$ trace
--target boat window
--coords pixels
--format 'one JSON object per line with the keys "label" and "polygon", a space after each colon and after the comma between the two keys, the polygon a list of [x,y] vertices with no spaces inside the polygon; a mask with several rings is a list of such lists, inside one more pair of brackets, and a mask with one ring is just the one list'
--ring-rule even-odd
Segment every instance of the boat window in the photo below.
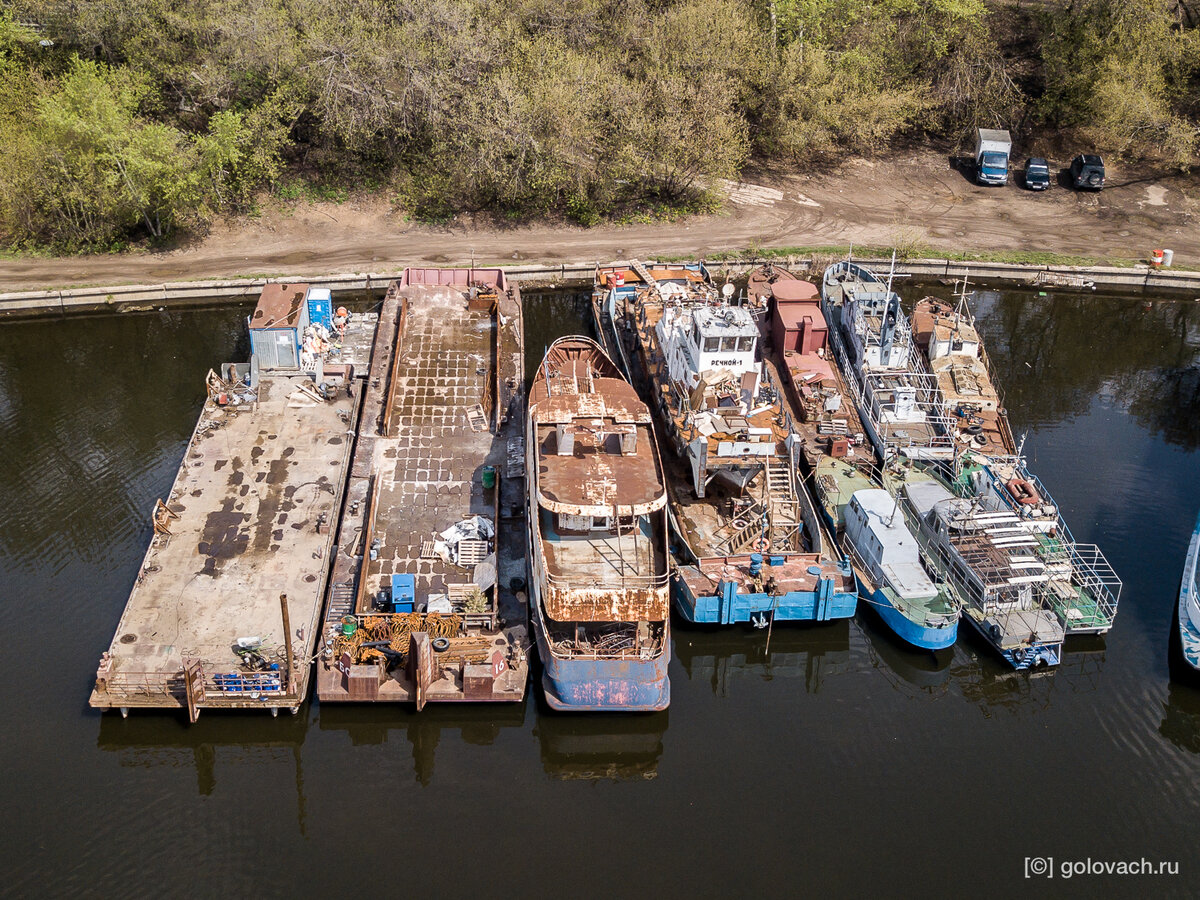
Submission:
{"label": "boat window", "polygon": [[709,353],[716,352],[720,349],[720,339],[716,337],[707,337],[704,342],[704,351]]}
{"label": "boat window", "polygon": [[722,352],[736,352],[737,348],[738,339],[735,335],[730,337],[722,337],[720,343],[720,348]]}
{"label": "boat window", "polygon": [[739,339],[739,351],[745,353],[752,352],[754,349],[755,339],[750,336],[744,336]]}

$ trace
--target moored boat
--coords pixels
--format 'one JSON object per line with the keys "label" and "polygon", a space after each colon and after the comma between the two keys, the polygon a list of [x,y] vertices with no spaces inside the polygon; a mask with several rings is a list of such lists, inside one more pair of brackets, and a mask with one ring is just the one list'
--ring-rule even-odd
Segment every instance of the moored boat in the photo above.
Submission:
{"label": "moored boat", "polygon": [[826,550],[817,513],[795,472],[800,440],[773,367],[758,358],[760,333],[750,309],[730,302],[733,289],[717,291],[701,267],[682,272],[665,267],[635,263],[630,269],[598,269],[593,303],[599,330],[633,377],[640,377],[673,454],[665,460],[678,566],[672,592],[676,608],[688,622],[722,624],[749,622],[762,626],[776,620],[824,620],[852,616],[858,599],[850,564]]}
{"label": "moored boat", "polygon": [[955,494],[975,501],[982,511],[990,513],[1009,513],[1019,527],[1036,539],[1038,557],[1046,564],[1050,579],[1050,603],[1069,634],[1105,634],[1112,626],[1116,616],[1122,583],[1099,547],[1094,544],[1076,542],[1061,514],[1060,508],[1041,481],[1029,471],[1022,457],[989,457],[968,450],[957,462],[957,475],[952,484]]}
{"label": "moored boat", "polygon": [[922,298],[915,304],[911,318],[915,343],[937,381],[945,409],[956,425],[955,436],[959,443],[985,455],[1013,456],[1016,452],[1016,447],[999,391],[993,379],[985,349],[966,301],[966,285],[964,281],[962,294],[953,305],[933,297]]}
{"label": "moored boat", "polygon": [[1200,518],[1198,518],[1191,539],[1183,571],[1178,602],[1178,619],[1182,653],[1185,660],[1194,669],[1200,669]]}
{"label": "moored boat", "polygon": [[917,648],[935,650],[947,648],[956,641],[961,605],[952,587],[944,578],[931,576],[924,563],[918,543],[909,529],[896,499],[884,489],[874,488],[854,492],[847,507],[844,541],[859,567],[860,589],[863,597],[872,604],[882,619],[899,637]]}
{"label": "moored boat", "polygon": [[963,603],[963,616],[1002,657],[1017,670],[1057,664],[1061,657],[1065,629],[1051,602],[1050,574],[1038,551],[1038,540],[1008,512],[988,512],[972,501],[955,496],[939,478],[927,470],[914,468],[889,483],[900,499],[914,531],[932,566],[955,587]]}
{"label": "moored boat", "polygon": [[526,439],[526,459],[532,579],[530,605],[543,673],[543,688],[550,707],[561,710],[661,710],[669,704],[668,660],[670,656],[666,492],[650,412],[610,358],[589,338],[569,335],[553,342],[535,375],[529,397]]}
{"label": "moored boat", "polygon": [[866,268],[848,260],[828,267],[824,272],[821,289],[823,307],[830,326],[831,341],[838,365],[849,380],[862,422],[880,458],[885,461],[899,454],[911,458],[953,460],[957,427],[946,411],[936,376],[929,372],[915,350],[911,325],[901,306],[899,295]]}

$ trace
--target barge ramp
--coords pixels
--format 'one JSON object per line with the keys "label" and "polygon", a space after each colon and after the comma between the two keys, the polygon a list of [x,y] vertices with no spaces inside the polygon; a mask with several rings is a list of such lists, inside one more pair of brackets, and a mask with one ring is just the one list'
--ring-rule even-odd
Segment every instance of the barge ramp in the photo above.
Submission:
{"label": "barge ramp", "polygon": [[420,710],[426,702],[521,701],[528,683],[530,642],[525,594],[512,591],[526,578],[524,526],[510,527],[512,517],[521,515],[524,495],[522,322],[519,290],[497,269],[408,269],[389,289],[383,303],[348,494],[330,583],[316,687],[321,702],[413,702]]}
{"label": "barge ramp", "polygon": [[[157,503],[152,518],[154,533],[109,650],[102,655],[90,704],[100,709],[187,708],[191,722],[206,708],[298,709],[307,695],[333,541],[333,527],[340,512],[361,391],[354,387],[355,348],[369,344],[376,316],[356,315],[344,336],[333,335],[317,366],[321,380],[301,371],[300,343],[285,368],[261,372],[262,358],[255,356],[250,364],[226,364],[206,378],[208,395],[169,496]],[[290,285],[274,292],[273,302],[286,304],[294,334],[281,341],[271,334],[273,346],[291,348],[312,323],[297,311],[305,301],[308,285]],[[264,290],[261,319],[277,326]]]}

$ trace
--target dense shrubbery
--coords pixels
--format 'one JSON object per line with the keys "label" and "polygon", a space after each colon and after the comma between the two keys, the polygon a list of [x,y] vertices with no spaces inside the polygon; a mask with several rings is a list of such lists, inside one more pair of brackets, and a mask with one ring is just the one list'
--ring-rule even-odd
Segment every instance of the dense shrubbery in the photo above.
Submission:
{"label": "dense shrubbery", "polygon": [[1009,76],[982,0],[498,0],[88,0],[24,0],[0,24],[0,226],[12,242],[68,249],[104,248],[202,223],[214,213],[248,207],[257,189],[276,183],[286,167],[304,176],[388,185],[408,210],[429,218],[482,209],[519,215],[562,214],[585,224],[638,207],[695,208],[752,156],[804,164],[831,154],[877,152],[902,133],[960,135],[975,124],[1012,124],[1019,120],[1087,128],[1100,148],[1137,156],[1152,150],[1186,164],[1196,147],[1198,44],[1167,0],[1073,0],[1073,8],[1045,14],[1044,91],[1032,101]]}

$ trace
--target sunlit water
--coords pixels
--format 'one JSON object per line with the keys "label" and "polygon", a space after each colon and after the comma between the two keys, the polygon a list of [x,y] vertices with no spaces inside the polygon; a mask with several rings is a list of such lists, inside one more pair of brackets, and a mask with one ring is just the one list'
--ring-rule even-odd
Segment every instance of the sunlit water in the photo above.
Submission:
{"label": "sunlit water", "polygon": [[[534,692],[521,707],[307,707],[298,718],[204,713],[195,727],[170,714],[99,715],[85,705],[99,655],[107,648],[150,536],[153,500],[167,493],[204,397],[203,378],[209,366],[247,355],[243,308],[0,325],[0,595],[3,599],[0,711],[6,823],[0,884],[5,893],[164,896],[641,895],[746,896],[831,890],[881,893],[1025,890],[1024,857],[1180,859],[1183,872],[1172,885],[1137,878],[1075,879],[1079,892],[1197,891],[1195,849],[1200,831],[1200,691],[1170,678],[1169,637],[1180,568],[1200,496],[1200,303],[1012,292],[983,294],[975,305],[1015,428],[1033,468],[1059,501],[1078,540],[1099,542],[1125,583],[1115,629],[1105,640],[1070,640],[1058,671],[1032,675],[1009,673],[967,630],[949,661],[907,651],[870,615],[829,625],[776,627],[767,653],[764,631],[675,629],[670,712],[651,716],[551,715]],[[590,328],[583,294],[527,294],[529,367],[556,335]]]}

